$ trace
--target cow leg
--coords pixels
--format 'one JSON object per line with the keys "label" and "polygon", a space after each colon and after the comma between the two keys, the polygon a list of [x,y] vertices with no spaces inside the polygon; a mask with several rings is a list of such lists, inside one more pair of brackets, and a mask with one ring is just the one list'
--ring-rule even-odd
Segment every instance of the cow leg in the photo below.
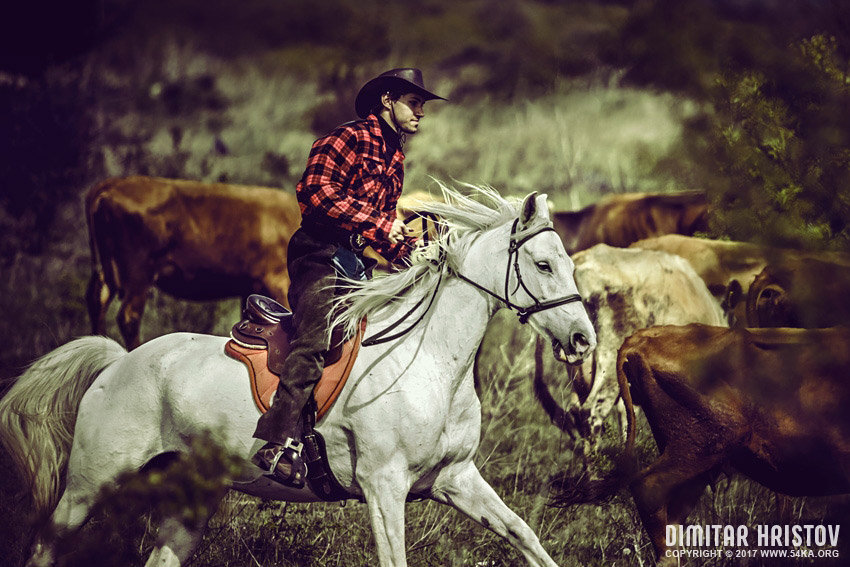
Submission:
{"label": "cow leg", "polygon": [[666,549],[665,532],[667,521],[667,509],[670,490],[668,474],[662,473],[659,463],[664,456],[640,474],[630,487],[633,498],[643,525],[649,536],[659,563],[663,564]]}
{"label": "cow leg", "polygon": [[121,305],[118,315],[118,325],[127,349],[131,350],[139,346],[140,342],[139,338],[140,324],[144,309],[147,297],[147,288],[139,291],[128,292]]}
{"label": "cow leg", "polygon": [[667,519],[670,524],[684,524],[689,514],[696,505],[708,486],[708,478],[701,476],[693,480],[683,483],[671,492],[667,513]]}
{"label": "cow leg", "polygon": [[106,328],[105,319],[108,308],[114,296],[114,292],[105,281],[103,272],[95,268],[89,281],[86,292],[86,302],[92,328],[92,334],[97,335],[105,335]]}
{"label": "cow leg", "polygon": [[651,540],[660,564],[664,564],[666,547],[665,534],[666,526],[674,516],[677,521],[684,518],[698,499],[705,486],[705,474],[716,466],[721,456],[700,459],[693,456],[678,454],[672,457],[670,452],[665,452],[651,465],[639,474],[638,478],[631,484],[631,491],[642,522]]}
{"label": "cow leg", "polygon": [[557,567],[555,563],[542,547],[537,536],[522,519],[507,507],[492,488],[481,476],[479,471],[472,462],[464,462],[442,469],[431,490],[431,497],[435,500],[453,506],[478,523],[504,538],[521,552],[531,567]]}

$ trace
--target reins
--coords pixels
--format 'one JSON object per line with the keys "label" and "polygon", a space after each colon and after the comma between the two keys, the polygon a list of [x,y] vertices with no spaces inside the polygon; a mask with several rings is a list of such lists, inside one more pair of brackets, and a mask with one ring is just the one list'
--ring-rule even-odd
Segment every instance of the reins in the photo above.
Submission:
{"label": "reins", "polygon": [[[517,233],[518,217],[512,225],[505,279],[505,291],[504,298],[448,266],[445,262],[445,251],[441,247],[439,260],[430,260],[436,265],[445,267],[445,270],[441,269],[438,281],[431,295],[428,305],[416,320],[405,329],[389,336],[385,336],[407,320],[423,303],[427,296],[423,296],[412,308],[393,324],[363,341],[362,346],[367,347],[391,341],[405,335],[424,319],[435,299],[445,272],[449,272],[454,276],[496,299],[512,310],[516,312],[521,324],[527,323],[530,316],[538,312],[582,300],[580,294],[572,294],[553,300],[541,302],[524,283],[519,266],[519,249],[532,238],[544,232],[555,231],[552,226],[544,226],[525,234],[520,238],[521,233]],[[509,292],[511,268],[512,262],[517,281],[514,293],[521,287],[534,301],[532,305],[523,307],[511,302]],[[438,223],[432,213],[415,213],[404,220],[405,224],[418,215],[423,219],[423,238],[426,244],[429,242],[428,229],[428,220],[437,225]]]}
{"label": "reins", "polygon": [[397,339],[411,331],[425,316],[428,312],[435,299],[443,277],[443,271],[441,270],[439,278],[427,307],[414,322],[405,329],[393,335],[384,337],[386,334],[392,331],[402,323],[419,308],[427,296],[423,295],[414,307],[393,324],[372,336],[362,341],[362,346],[366,347],[384,343]]}
{"label": "reins", "polygon": [[[388,327],[361,342],[363,347],[373,346],[394,340],[403,336],[409,332],[424,319],[435,299],[443,278],[444,273],[441,269],[438,281],[434,288],[428,305],[422,312],[419,317],[404,330],[390,336],[385,336],[399,326],[421,306],[427,296],[425,295],[406,313],[399,319]],[[428,227],[429,219],[437,227],[436,214],[425,212],[413,213],[402,221],[406,224],[416,217],[422,218],[423,222],[423,240],[426,245],[430,242]],[[444,250],[440,249],[440,259],[434,262],[436,266],[443,263]]]}

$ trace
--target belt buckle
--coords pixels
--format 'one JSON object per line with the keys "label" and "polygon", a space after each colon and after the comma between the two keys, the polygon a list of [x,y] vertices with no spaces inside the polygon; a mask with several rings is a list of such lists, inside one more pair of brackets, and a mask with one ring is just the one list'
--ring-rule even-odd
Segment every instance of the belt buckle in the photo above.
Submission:
{"label": "belt buckle", "polygon": [[356,251],[362,251],[366,246],[366,242],[364,237],[360,234],[352,234],[349,238],[349,242],[352,249]]}

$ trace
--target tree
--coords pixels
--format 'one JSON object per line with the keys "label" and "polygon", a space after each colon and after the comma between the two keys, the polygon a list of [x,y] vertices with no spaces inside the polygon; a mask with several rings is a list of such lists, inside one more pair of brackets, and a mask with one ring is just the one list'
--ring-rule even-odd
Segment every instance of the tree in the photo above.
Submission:
{"label": "tree", "polygon": [[776,245],[850,250],[850,114],[846,110],[850,101],[850,57],[850,7],[844,2],[749,0],[745,2],[726,0],[642,0],[636,4],[620,36],[619,64],[627,69],[626,80],[634,84],[679,92],[701,103],[703,110],[687,126],[682,150],[695,165],[688,181],[706,189],[716,206],[714,229],[719,235]]}

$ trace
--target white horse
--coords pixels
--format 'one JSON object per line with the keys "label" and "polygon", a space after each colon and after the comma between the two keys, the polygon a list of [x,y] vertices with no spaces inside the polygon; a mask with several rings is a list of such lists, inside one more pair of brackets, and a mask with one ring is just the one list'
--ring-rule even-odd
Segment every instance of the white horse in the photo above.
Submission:
{"label": "white horse", "polygon": [[[368,312],[367,336],[388,327],[430,293],[434,301],[421,301],[422,320],[403,336],[384,344],[362,348],[343,393],[316,428],[326,438],[328,461],[341,486],[367,503],[381,567],[406,566],[404,531],[405,499],[411,492],[451,505],[512,543],[532,566],[555,566],[531,529],[503,503],[472,462],[480,440],[480,403],[473,387],[472,362],[492,314],[507,304],[554,345],[555,354],[577,364],[589,355],[596,343],[595,333],[575,288],[572,263],[550,222],[545,196],[528,195],[519,209],[489,189],[478,189],[478,201],[444,188],[447,204],[431,203],[427,208],[441,217],[447,228],[432,246],[437,253],[401,272],[360,284],[351,294],[347,320],[352,325]],[[0,436],[33,488],[37,509],[49,515],[53,533],[67,533],[86,522],[96,493],[126,470],[137,470],[162,453],[187,452],[190,439],[204,431],[214,431],[223,448],[247,460],[243,477],[232,479],[231,488],[265,498],[296,501],[318,501],[309,488],[291,489],[269,480],[247,461],[261,442],[251,438],[259,413],[249,391],[246,368],[223,352],[227,338],[177,332],[151,341],[128,353],[112,339],[91,336],[75,340],[42,357],[29,368],[0,403]],[[207,521],[189,527],[177,518],[165,518],[146,566],[179,566],[191,558]],[[49,566],[57,560],[52,537],[38,536],[28,566]],[[59,475],[66,469],[64,493]]]}

